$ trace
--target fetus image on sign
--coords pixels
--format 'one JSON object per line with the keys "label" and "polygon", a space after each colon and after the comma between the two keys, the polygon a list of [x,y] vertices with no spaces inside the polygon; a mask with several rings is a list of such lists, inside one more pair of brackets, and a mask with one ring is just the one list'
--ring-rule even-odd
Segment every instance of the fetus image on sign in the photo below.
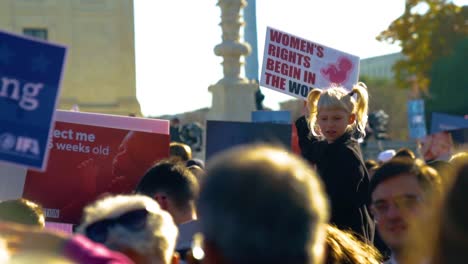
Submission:
{"label": "fetus image on sign", "polygon": [[321,69],[320,71],[322,75],[326,78],[332,83],[340,84],[345,82],[348,78],[348,76],[351,71],[353,67],[353,63],[352,62],[349,58],[345,57],[339,57],[336,63],[337,64],[330,64],[326,67]]}

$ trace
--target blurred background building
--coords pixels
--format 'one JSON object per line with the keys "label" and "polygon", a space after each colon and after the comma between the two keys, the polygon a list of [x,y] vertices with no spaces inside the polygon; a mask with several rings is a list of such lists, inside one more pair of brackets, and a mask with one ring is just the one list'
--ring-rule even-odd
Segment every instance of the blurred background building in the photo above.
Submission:
{"label": "blurred background building", "polygon": [[68,110],[78,107],[80,111],[124,115],[132,115],[141,116],[140,106],[136,97],[134,27],[133,0],[0,0],[0,29],[62,44],[69,47],[67,61],[63,78],[61,95],[59,101],[59,108]]}
{"label": "blurred background building", "polygon": [[394,78],[394,73],[392,69],[393,66],[396,62],[404,57],[402,53],[390,53],[392,54],[387,54],[379,56],[362,59],[360,62],[360,76],[366,76],[372,78],[390,79]]}

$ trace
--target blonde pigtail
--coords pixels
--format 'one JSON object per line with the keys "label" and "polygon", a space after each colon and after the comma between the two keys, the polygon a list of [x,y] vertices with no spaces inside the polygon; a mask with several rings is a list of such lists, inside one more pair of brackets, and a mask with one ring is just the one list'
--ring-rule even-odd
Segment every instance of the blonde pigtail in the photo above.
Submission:
{"label": "blonde pigtail", "polygon": [[313,136],[318,136],[316,133],[316,123],[318,108],[317,110],[317,105],[322,92],[322,90],[316,88],[312,90],[308,93],[307,100],[307,104],[309,108],[309,112],[307,118],[309,126],[309,128]]}
{"label": "blonde pigtail", "polygon": [[369,96],[367,90],[367,88],[365,84],[361,82],[359,82],[353,87],[352,92],[352,93],[357,94],[357,101],[355,115],[356,113],[356,125],[357,131],[363,136],[361,137],[365,137],[366,134],[365,129],[367,123],[368,115],[368,106]]}

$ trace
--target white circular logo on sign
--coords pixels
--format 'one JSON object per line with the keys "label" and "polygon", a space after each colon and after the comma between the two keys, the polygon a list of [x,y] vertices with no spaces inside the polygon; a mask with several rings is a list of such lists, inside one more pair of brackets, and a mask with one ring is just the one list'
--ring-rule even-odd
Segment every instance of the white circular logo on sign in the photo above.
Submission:
{"label": "white circular logo on sign", "polygon": [[13,135],[9,133],[4,133],[0,135],[0,149],[7,150],[13,149],[16,143],[16,137]]}

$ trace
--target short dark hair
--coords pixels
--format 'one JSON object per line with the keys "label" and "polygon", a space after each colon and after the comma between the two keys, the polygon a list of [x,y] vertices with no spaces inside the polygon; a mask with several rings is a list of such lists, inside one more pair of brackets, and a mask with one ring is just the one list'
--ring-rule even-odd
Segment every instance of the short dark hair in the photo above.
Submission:
{"label": "short dark hair", "polygon": [[192,152],[191,147],[186,144],[178,142],[171,142],[170,145],[169,150],[170,148],[170,155],[171,157],[180,159],[180,161],[186,162],[191,159],[192,159]]}
{"label": "short dark hair", "polygon": [[211,160],[207,168],[207,174],[202,182],[200,198],[197,202],[201,229],[206,241],[212,242],[230,263],[316,263],[317,259],[316,251],[311,249],[318,245],[322,245],[321,236],[324,230],[324,225],[328,220],[328,202],[322,183],[315,172],[306,161],[284,149],[268,145],[255,144],[238,146],[224,151]]}
{"label": "short dark hair", "polygon": [[7,221],[21,224],[26,225],[44,227],[45,225],[45,220],[44,213],[41,206],[29,200],[22,198],[18,199],[1,201],[0,203],[0,221]]}
{"label": "short dark hair", "polygon": [[441,189],[441,180],[439,175],[437,171],[431,167],[427,165],[423,161],[419,159],[399,158],[394,158],[389,161],[380,166],[380,167],[375,173],[370,182],[369,194],[372,195],[372,194],[379,184],[391,178],[398,176],[402,174],[407,173],[414,175],[417,179],[423,190],[428,193],[432,194],[436,192],[440,193]]}
{"label": "short dark hair", "polygon": [[185,164],[169,160],[162,160],[148,170],[141,179],[136,188],[136,192],[152,197],[159,192],[164,192],[174,201],[176,206],[180,209],[187,209],[193,201],[198,198],[199,188],[197,180],[190,170],[186,168]]}

